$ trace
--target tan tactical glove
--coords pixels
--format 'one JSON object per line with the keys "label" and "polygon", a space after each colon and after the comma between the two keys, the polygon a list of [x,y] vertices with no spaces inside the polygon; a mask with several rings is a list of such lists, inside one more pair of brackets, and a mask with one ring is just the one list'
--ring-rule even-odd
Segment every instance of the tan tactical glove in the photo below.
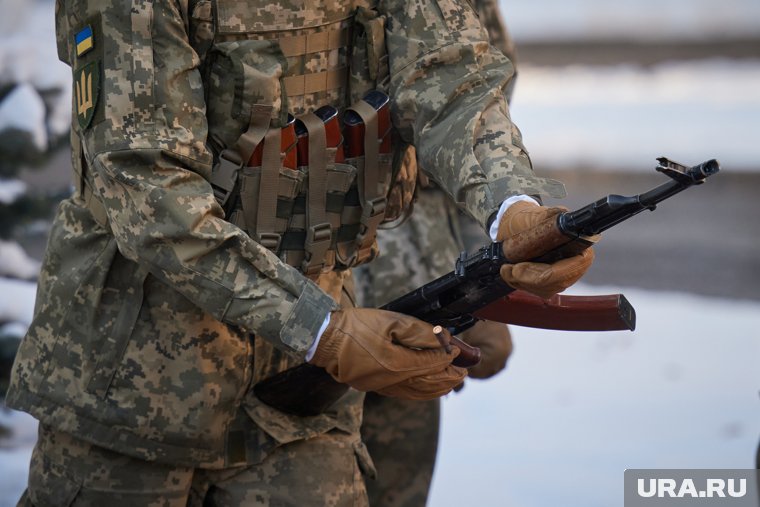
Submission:
{"label": "tan tactical glove", "polygon": [[473,378],[484,379],[491,377],[505,368],[507,360],[511,353],[513,348],[510,332],[506,324],[497,322],[481,320],[468,329],[457,336],[471,346],[478,347],[481,353],[481,359],[478,364],[468,369],[468,376]]}
{"label": "tan tactical glove", "polygon": [[328,326],[322,335],[314,356],[310,362],[325,369],[336,381],[347,384],[361,391],[375,391],[382,395],[413,400],[423,400],[437,398],[449,392],[464,379],[467,370],[450,364],[460,351],[454,347],[451,353],[446,353],[433,333],[433,326],[412,317],[392,312],[373,309],[351,308],[333,312]]}
{"label": "tan tactical glove", "polygon": [[[582,254],[550,264],[531,262],[522,262],[515,264],[506,264],[501,267],[500,275],[509,285],[517,289],[521,289],[547,299],[573,285],[590,267],[594,258],[593,248],[587,248]],[[554,217],[565,210],[561,208],[539,206],[530,202],[521,201],[510,206],[504,214],[499,224],[497,240],[503,242],[522,234],[530,234],[532,229],[541,223]]]}

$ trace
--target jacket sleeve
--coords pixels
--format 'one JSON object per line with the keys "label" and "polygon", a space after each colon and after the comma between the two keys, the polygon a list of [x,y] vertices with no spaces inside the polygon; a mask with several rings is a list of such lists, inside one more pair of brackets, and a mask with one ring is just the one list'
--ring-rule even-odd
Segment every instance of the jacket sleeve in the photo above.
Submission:
{"label": "jacket sleeve", "polygon": [[386,43],[389,56],[393,122],[405,140],[415,145],[420,167],[449,194],[470,215],[484,227],[506,197],[522,194],[562,197],[566,194],[561,183],[535,175],[518,129],[511,120],[505,95],[514,76],[514,67],[507,57],[489,45],[488,37],[470,3],[465,0],[383,0],[379,10],[386,15]]}
{"label": "jacket sleeve", "polygon": [[81,27],[90,27],[94,35],[94,47],[81,56],[72,42],[68,52],[76,80],[89,87],[87,80],[82,80],[82,68],[101,73],[91,90],[95,109],[91,119],[81,114],[81,93],[75,97],[73,124],[82,142],[95,191],[106,208],[109,224],[122,255],[148,268],[149,272],[219,320],[257,334],[290,351],[304,355],[328,312],[337,304],[317,286],[223,218],[223,212],[214,199],[210,183],[211,157],[205,146],[207,131],[204,97],[198,57],[188,42],[181,1],[146,2],[117,0],[96,0],[84,3],[86,12],[67,12],[69,40],[76,41]]}

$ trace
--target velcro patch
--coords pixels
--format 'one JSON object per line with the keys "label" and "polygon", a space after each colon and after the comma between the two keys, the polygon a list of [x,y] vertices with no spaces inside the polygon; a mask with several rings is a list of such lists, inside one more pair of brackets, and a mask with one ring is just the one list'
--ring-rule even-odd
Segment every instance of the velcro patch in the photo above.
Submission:
{"label": "velcro patch", "polygon": [[94,48],[95,43],[93,31],[91,26],[87,25],[75,34],[75,44],[77,57],[80,57]]}
{"label": "velcro patch", "polygon": [[98,61],[83,66],[74,73],[74,84],[76,103],[76,114],[79,125],[82,130],[86,129],[90,124],[95,113],[100,91],[100,74]]}

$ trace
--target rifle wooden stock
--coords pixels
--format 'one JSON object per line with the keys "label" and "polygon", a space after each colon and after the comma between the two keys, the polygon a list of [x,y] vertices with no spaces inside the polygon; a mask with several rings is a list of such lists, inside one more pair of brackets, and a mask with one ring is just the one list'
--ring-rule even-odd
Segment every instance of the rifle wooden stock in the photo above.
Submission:
{"label": "rifle wooden stock", "polygon": [[592,331],[635,330],[636,316],[634,308],[622,294],[588,296],[556,295],[547,300],[521,290],[517,290],[501,298],[474,312],[475,316],[481,319],[528,327],[568,331]]}

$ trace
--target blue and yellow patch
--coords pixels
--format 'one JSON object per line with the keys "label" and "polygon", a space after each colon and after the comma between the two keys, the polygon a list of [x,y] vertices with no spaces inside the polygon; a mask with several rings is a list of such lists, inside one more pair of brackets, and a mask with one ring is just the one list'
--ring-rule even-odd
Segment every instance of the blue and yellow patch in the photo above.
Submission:
{"label": "blue and yellow patch", "polygon": [[78,58],[85,54],[89,51],[94,48],[94,37],[92,27],[88,25],[75,34],[75,40],[76,52]]}

